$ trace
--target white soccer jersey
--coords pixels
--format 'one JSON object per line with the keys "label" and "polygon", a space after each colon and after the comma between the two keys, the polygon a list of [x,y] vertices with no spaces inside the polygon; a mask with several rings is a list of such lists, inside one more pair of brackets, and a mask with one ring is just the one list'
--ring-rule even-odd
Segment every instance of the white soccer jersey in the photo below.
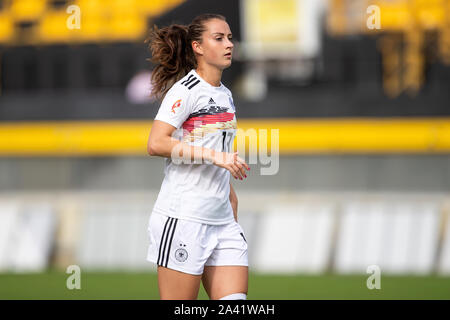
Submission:
{"label": "white soccer jersey", "polygon": [[[236,135],[236,123],[235,110],[231,92],[221,83],[220,87],[212,86],[204,80],[192,69],[188,74],[173,85],[164,98],[155,119],[166,122],[177,128],[175,137],[190,145],[200,146],[222,152],[232,152],[233,142]],[[224,224],[234,220],[232,207],[229,200],[230,186],[230,171],[212,164],[204,163],[182,163],[166,158],[164,170],[165,176],[156,202],[153,209],[156,212],[177,218],[190,220],[208,224]]]}

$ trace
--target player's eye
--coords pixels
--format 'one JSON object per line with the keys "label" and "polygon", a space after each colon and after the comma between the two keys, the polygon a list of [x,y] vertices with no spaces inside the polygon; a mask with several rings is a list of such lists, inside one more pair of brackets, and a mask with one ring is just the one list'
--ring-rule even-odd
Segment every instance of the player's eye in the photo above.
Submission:
{"label": "player's eye", "polygon": [[216,40],[221,41],[223,39],[221,38],[216,38]]}

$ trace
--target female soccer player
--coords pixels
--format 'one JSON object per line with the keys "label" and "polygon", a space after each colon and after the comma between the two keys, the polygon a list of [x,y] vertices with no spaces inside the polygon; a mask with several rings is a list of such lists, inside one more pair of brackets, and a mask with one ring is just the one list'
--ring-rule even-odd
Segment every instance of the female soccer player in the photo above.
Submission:
{"label": "female soccer player", "polygon": [[196,17],[189,26],[175,24],[161,29],[155,28],[147,40],[155,68],[152,74],[152,95],[163,98],[148,139],[148,153],[152,156],[165,157],[164,179],[150,218],[148,227],[150,242],[147,260],[157,264],[159,292],[161,299],[197,299],[201,281],[210,299],[246,299],[248,284],[248,264],[247,245],[243,230],[237,221],[237,198],[230,182],[230,174],[236,179],[244,179],[249,168],[245,161],[231,150],[236,133],[236,116],[231,92],[221,82],[222,71],[231,65],[233,47],[231,29],[222,15],[204,14]]}

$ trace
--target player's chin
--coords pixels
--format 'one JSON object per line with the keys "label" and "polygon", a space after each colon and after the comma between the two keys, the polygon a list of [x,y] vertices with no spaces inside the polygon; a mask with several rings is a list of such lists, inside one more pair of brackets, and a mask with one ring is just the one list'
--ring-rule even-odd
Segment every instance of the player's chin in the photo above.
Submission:
{"label": "player's chin", "polygon": [[231,66],[232,62],[232,60],[230,59],[226,59],[225,64],[223,64],[223,69],[225,69]]}

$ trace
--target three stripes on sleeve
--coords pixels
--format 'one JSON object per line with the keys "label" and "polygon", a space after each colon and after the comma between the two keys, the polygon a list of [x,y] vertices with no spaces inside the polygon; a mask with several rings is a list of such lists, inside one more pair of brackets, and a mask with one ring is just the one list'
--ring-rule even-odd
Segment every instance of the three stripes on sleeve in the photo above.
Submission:
{"label": "three stripes on sleeve", "polygon": [[184,85],[190,89],[191,89],[201,81],[195,77],[195,76],[191,74],[187,79],[180,83],[183,85]]}

